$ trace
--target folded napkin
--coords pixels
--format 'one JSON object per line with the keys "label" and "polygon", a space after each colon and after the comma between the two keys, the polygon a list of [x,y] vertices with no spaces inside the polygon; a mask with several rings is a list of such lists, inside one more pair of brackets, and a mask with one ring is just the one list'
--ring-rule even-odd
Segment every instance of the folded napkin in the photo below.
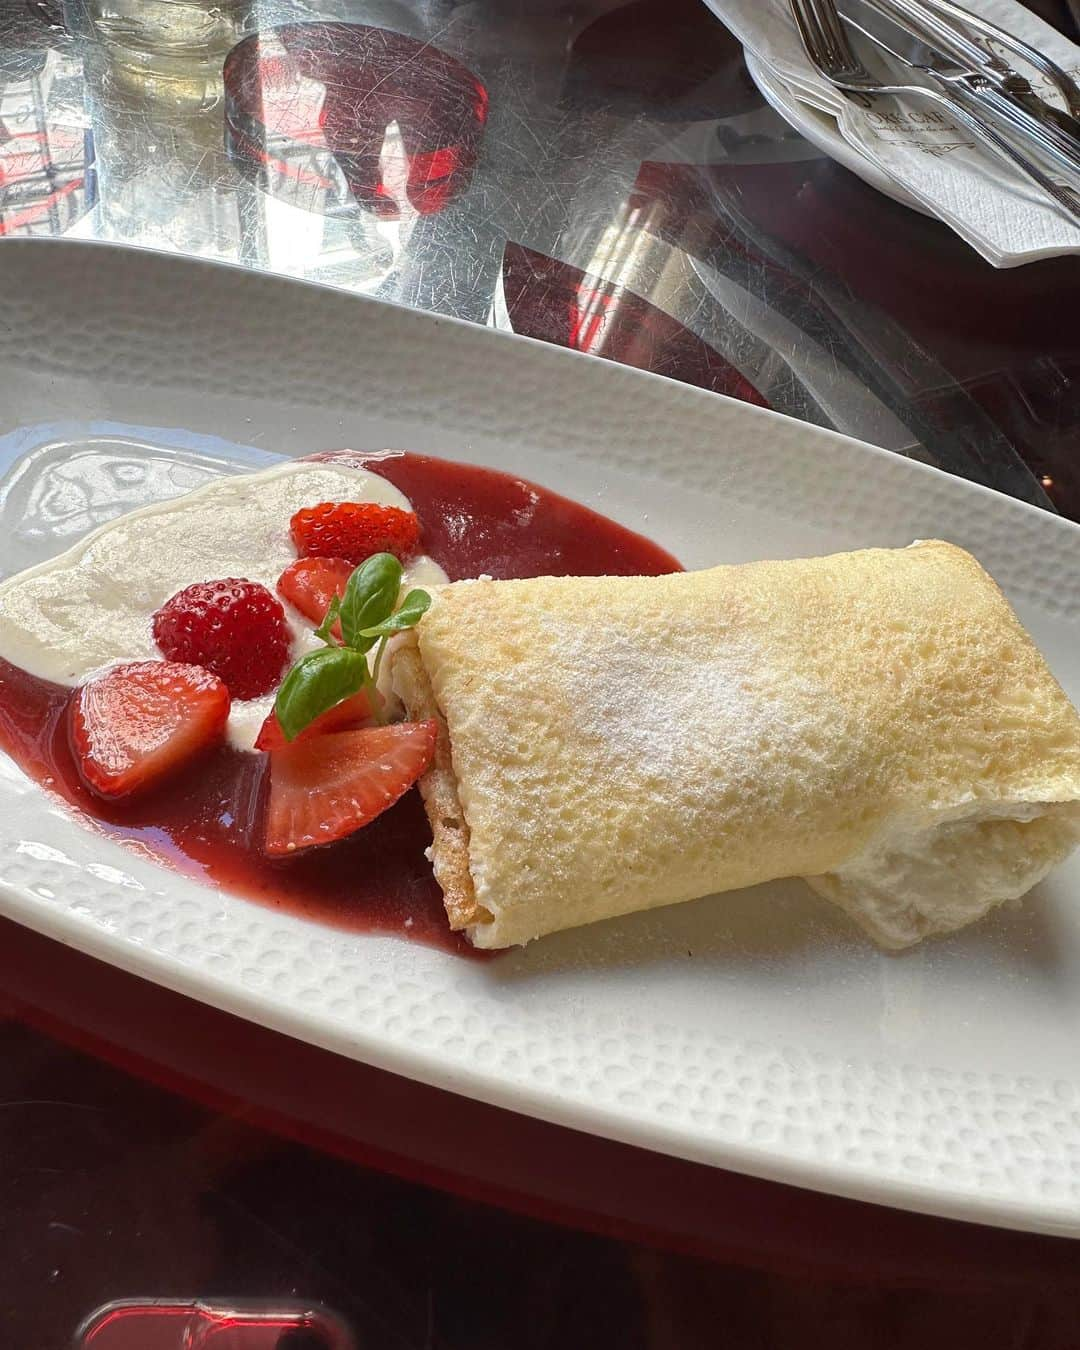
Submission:
{"label": "folded napkin", "polygon": [[[1056,254],[1080,252],[1080,229],[1027,178],[948,119],[931,101],[921,98],[875,97],[869,107],[835,89],[813,68],[804,50],[787,0],[705,0],[734,33],[786,87],[789,96],[835,118],[839,135],[856,151],[962,237],[995,267],[1009,267]],[[1038,48],[1075,76],[1080,73],[1080,49],[1020,4],[1007,0],[964,0],[967,7]],[[874,74],[897,83],[919,83],[918,77],[898,63],[871,55],[871,44],[859,37],[857,48]],[[1057,91],[1036,72],[1030,72],[1032,84],[1046,101],[1061,104]]]}

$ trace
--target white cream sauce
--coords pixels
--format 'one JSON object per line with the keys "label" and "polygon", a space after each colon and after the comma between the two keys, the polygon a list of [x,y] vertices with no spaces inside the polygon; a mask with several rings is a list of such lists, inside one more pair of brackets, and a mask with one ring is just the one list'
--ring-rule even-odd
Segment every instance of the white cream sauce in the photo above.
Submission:
{"label": "white cream sauce", "polygon": [[[280,573],[297,557],[288,529],[295,511],[325,501],[369,501],[411,510],[409,500],[383,477],[339,464],[294,462],[257,473],[224,478],[181,497],[137,509],[101,527],[67,551],[0,584],[0,657],[43,679],[70,686],[81,684],[96,670],[121,661],[161,659],[152,632],[153,614],[173,595],[193,582],[237,576],[264,584],[273,592]],[[239,748],[250,748],[274,698],[234,703],[229,724],[229,740]],[[293,634],[292,659],[319,645],[311,623],[286,604],[286,616]],[[448,579],[437,563],[421,555],[407,566],[403,586],[440,584]]]}

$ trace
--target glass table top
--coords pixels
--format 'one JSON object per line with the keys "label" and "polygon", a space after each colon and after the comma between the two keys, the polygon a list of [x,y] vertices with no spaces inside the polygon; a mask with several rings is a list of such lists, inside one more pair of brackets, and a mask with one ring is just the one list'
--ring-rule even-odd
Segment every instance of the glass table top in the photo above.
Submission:
{"label": "glass table top", "polygon": [[[528,334],[757,402],[929,461],[1040,504],[1078,515],[1076,353],[1062,292],[1077,283],[1075,257],[996,272],[945,228],[885,198],[816,151],[770,109],[749,78],[738,43],[697,0],[525,1],[503,5],[347,0],[6,0],[0,8],[0,236],[59,235],[116,241],[241,263]],[[1043,3],[1046,17],[1070,24],[1064,4]]]}

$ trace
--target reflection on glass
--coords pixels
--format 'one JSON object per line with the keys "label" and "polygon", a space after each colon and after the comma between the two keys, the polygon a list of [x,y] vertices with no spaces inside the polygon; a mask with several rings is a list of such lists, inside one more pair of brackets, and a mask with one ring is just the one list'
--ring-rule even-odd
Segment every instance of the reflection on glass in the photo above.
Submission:
{"label": "reflection on glass", "polygon": [[487,114],[487,90],[463,65],[431,45],[389,30],[356,24],[312,23],[270,28],[240,43],[225,64],[226,128],[229,150],[236,163],[252,173],[261,188],[296,205],[325,214],[348,212],[357,204],[381,221],[437,214],[468,187],[476,162]]}
{"label": "reflection on glass", "polygon": [[78,110],[72,107],[67,88],[77,79],[77,63],[49,50],[27,75],[0,83],[0,236],[50,236],[64,233],[86,212],[94,197],[93,140]]}
{"label": "reflection on glass", "polygon": [[[509,326],[513,331],[654,372],[759,405],[767,404],[763,396],[727,359],[679,321],[618,282],[583,270],[515,243],[507,243],[504,255],[501,305],[497,304],[493,316],[496,326]],[[599,248],[605,263],[610,266],[612,252],[619,254],[623,246],[610,236]]]}
{"label": "reflection on glass", "polygon": [[92,1312],[75,1334],[75,1350],[355,1350],[355,1341],[344,1321],[326,1307],[287,1300],[203,1301],[147,1298],[116,1300]]}
{"label": "reflection on glass", "polygon": [[221,69],[225,56],[241,34],[249,9],[249,0],[65,0],[65,19],[68,29],[96,42],[111,53],[112,78],[132,93],[145,92],[156,99],[173,99],[178,107],[211,106],[219,100]]}
{"label": "reflection on glass", "polygon": [[222,65],[225,53],[237,37],[247,12],[247,0],[211,4],[197,0],[70,0],[65,18],[80,25],[87,99],[95,131],[101,197],[93,232],[99,237],[210,257],[233,258],[238,252],[240,231],[235,192],[222,142]]}

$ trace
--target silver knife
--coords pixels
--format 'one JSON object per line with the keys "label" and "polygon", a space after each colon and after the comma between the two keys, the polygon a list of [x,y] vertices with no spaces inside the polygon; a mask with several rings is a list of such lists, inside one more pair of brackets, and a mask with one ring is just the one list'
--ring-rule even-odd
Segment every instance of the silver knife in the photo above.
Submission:
{"label": "silver knife", "polygon": [[[1065,121],[1058,122],[1072,135],[1076,135],[1080,117],[1080,88],[1072,77],[1052,59],[1023,39],[952,0],[922,0],[923,5],[951,22],[963,35],[965,30],[971,30],[977,35],[974,39],[986,63],[1001,76],[1023,79],[995,49],[993,43],[1003,46],[1040,71],[1055,88],[1066,105]],[[1063,116],[1060,109],[1040,98],[1044,115],[1056,121]]]}
{"label": "silver knife", "polygon": [[[1040,117],[1007,87],[1008,81],[993,77],[981,49],[949,24],[926,10],[917,0],[842,0],[842,12],[873,42],[906,65],[942,83],[967,107],[1006,125],[1065,175],[1074,186],[1080,184],[1080,123],[1076,137]],[[1074,122],[1066,113],[1060,116]],[[889,30],[883,32],[881,20]]]}
{"label": "silver knife", "polygon": [[979,93],[984,107],[1022,131],[1026,129],[1050,154],[1057,150],[1068,161],[1080,166],[1080,122],[1067,113],[1053,108],[1036,94],[1026,79],[1015,72],[1002,75],[988,63],[984,49],[952,23],[918,0],[876,0],[871,8],[879,8],[925,47],[930,58],[927,63],[932,70],[935,56],[955,62],[960,69],[948,73],[938,68],[938,76],[963,83]]}

